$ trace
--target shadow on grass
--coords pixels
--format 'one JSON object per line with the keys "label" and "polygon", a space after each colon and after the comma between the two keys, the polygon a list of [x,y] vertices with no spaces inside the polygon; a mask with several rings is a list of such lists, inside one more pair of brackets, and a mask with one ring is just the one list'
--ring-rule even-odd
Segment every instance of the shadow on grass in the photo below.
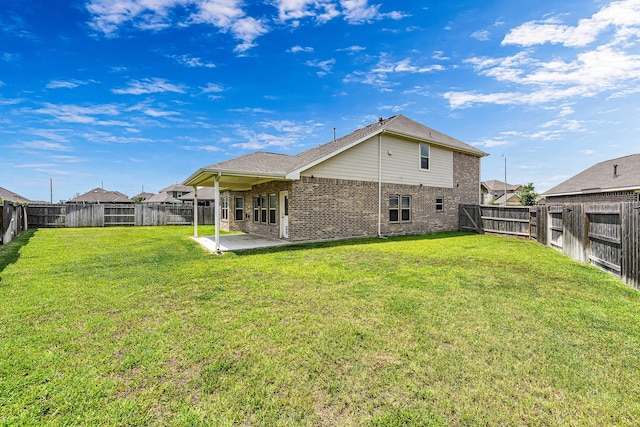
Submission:
{"label": "shadow on grass", "polygon": [[349,239],[310,243],[302,243],[283,246],[250,249],[235,251],[230,251],[240,256],[286,252],[322,248],[328,248],[367,245],[401,241],[405,242],[410,241],[416,241],[445,239],[478,234],[471,232],[464,232],[452,231],[450,232],[439,232],[417,235],[405,235],[397,236],[362,238]]}
{"label": "shadow on grass", "polygon": [[[15,263],[19,259],[20,253],[20,249],[28,244],[30,239],[35,233],[37,229],[32,229],[23,232],[6,245],[0,246],[0,272],[1,274],[8,265]],[[0,282],[3,280],[0,276]]]}

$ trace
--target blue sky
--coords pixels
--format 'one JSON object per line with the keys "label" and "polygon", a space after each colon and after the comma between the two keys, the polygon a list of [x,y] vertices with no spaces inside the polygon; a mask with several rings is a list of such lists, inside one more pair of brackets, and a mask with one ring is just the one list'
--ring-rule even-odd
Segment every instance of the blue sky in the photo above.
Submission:
{"label": "blue sky", "polygon": [[339,137],[379,118],[400,113],[490,153],[482,162],[482,180],[503,179],[505,155],[509,183],[532,183],[542,192],[597,162],[640,152],[640,1],[538,0],[434,1],[306,0],[2,0],[0,17],[0,185],[31,199],[50,200],[49,183],[53,179],[53,201],[65,200],[99,186],[132,196],[143,190],[153,192],[182,181],[200,167],[256,150],[294,154],[332,139],[334,127]]}

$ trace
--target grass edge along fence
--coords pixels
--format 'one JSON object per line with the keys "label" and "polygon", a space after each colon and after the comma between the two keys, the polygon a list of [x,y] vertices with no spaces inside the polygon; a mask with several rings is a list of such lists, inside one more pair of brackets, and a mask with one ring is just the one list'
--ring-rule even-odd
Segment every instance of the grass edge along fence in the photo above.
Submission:
{"label": "grass edge along fence", "polygon": [[472,205],[460,205],[459,214],[459,229],[463,230],[533,239],[543,245],[551,247],[578,261],[591,264],[619,277],[626,284],[640,291],[640,202],[618,202],[620,203],[596,204],[589,203],[516,207]]}
{"label": "grass edge along fence", "polygon": [[[30,204],[28,208],[28,217],[29,227],[61,228],[125,226],[193,225],[194,206],[186,205],[121,204],[76,204],[54,205],[42,205]],[[214,218],[214,211],[213,207],[198,206],[198,213],[199,223],[205,225],[213,224]]]}

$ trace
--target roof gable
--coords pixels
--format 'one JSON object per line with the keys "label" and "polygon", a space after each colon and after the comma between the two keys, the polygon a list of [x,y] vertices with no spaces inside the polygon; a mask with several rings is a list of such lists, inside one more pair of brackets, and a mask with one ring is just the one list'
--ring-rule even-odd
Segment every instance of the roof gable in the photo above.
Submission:
{"label": "roof gable", "polygon": [[98,187],[74,198],[69,201],[71,203],[83,202],[90,203],[132,203],[133,201],[124,194],[117,191],[109,191],[102,188]]}
{"label": "roof gable", "polygon": [[215,175],[226,177],[220,182],[222,186],[250,187],[251,184],[257,184],[262,180],[283,179],[294,180],[299,178],[301,172],[329,159],[354,146],[369,139],[378,134],[387,133],[407,139],[431,144],[480,157],[488,155],[487,153],[401,115],[396,115],[373,123],[327,143],[307,150],[293,156],[285,154],[262,152],[255,152],[214,164],[200,169],[185,180],[184,185],[210,185]]}
{"label": "roof gable", "polygon": [[598,163],[592,166],[545,192],[544,196],[581,193],[589,193],[627,189],[631,190],[640,189],[640,153],[619,158],[609,160]]}
{"label": "roof gable", "polygon": [[14,202],[25,203],[30,202],[30,200],[18,194],[6,189],[2,187],[0,187],[0,200],[5,200]]}

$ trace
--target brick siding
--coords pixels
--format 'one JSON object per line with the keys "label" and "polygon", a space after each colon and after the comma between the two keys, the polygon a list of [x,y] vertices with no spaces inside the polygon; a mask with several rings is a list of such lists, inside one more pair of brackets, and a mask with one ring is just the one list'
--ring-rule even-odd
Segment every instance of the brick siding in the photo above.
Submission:
{"label": "brick siding", "polygon": [[[279,239],[280,231],[280,191],[289,191],[289,240],[299,242],[376,236],[378,232],[378,182],[305,177],[298,181],[290,182],[271,182],[255,186],[248,192],[225,192],[220,195],[229,197],[229,220],[221,221],[221,229],[228,231],[241,231]],[[381,235],[417,234],[458,229],[458,204],[475,204],[479,203],[480,159],[470,155],[454,152],[454,188],[448,188],[382,183]],[[277,194],[276,224],[261,224],[253,221],[253,196]],[[389,199],[390,195],[411,196],[411,221],[394,223],[389,221]],[[234,220],[235,197],[244,197],[245,212],[244,219],[240,221]],[[443,198],[443,211],[436,211],[436,198]]]}

